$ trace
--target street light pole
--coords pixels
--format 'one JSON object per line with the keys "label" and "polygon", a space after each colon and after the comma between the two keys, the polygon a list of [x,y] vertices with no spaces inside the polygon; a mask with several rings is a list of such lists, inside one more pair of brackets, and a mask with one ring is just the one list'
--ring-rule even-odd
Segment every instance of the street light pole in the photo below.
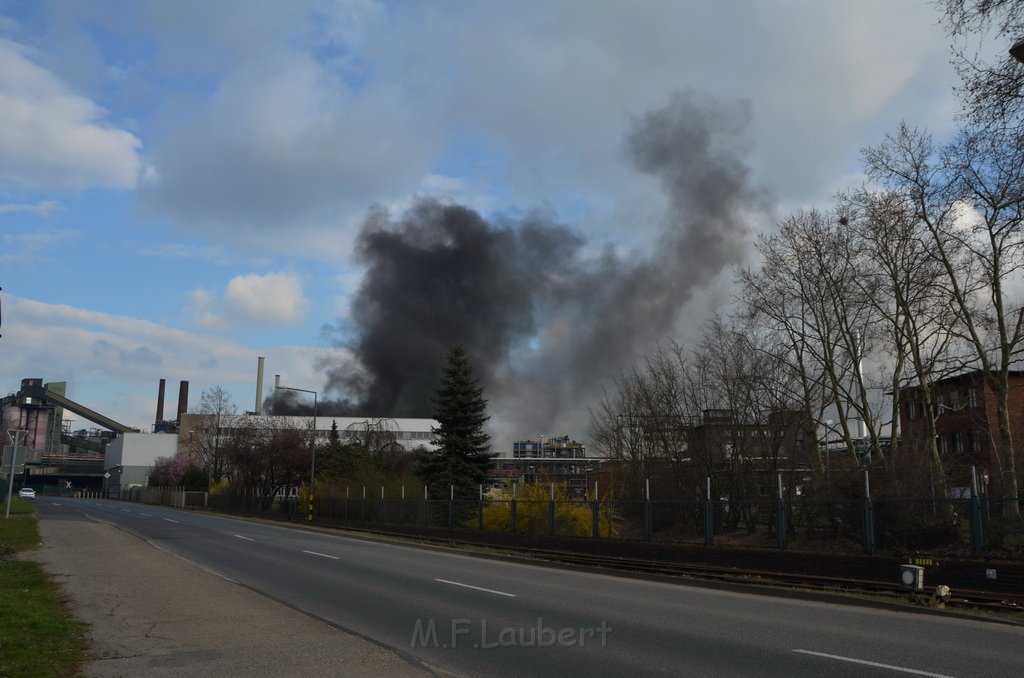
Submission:
{"label": "street light pole", "polygon": [[318,395],[316,391],[305,389],[275,385],[275,390],[287,390],[308,393],[312,394],[314,398],[312,424],[311,463],[307,519],[311,522],[313,518],[313,506],[315,483],[316,442],[317,432],[316,426],[317,414],[317,399]]}

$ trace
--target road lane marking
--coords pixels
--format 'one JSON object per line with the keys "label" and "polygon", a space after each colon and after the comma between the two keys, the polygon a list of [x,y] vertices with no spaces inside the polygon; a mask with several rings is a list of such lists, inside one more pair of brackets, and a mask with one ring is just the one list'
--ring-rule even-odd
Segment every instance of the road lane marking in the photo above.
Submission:
{"label": "road lane marking", "polygon": [[305,550],[301,552],[305,553],[318,556],[337,560],[340,559],[339,557],[321,553]]}
{"label": "road lane marking", "polygon": [[126,509],[121,509],[122,511],[126,513],[130,513],[130,511]]}
{"label": "road lane marking", "polygon": [[139,512],[139,515],[145,517],[152,517],[151,514],[147,514],[145,513]]}
{"label": "road lane marking", "polygon": [[443,579],[433,579],[435,581],[452,585],[499,595],[509,597],[517,597],[517,595],[509,593],[486,588],[476,586],[457,582]]}
{"label": "road lane marking", "polygon": [[889,670],[934,678],[955,678],[945,674],[941,674],[870,661],[852,658],[843,656],[800,649],[793,649],[794,652],[842,661],[875,667]]}
{"label": "road lane marking", "polygon": [[61,506],[61,504],[56,502],[51,502],[51,505],[56,506]]}
{"label": "road lane marking", "polygon": [[165,517],[163,520],[174,523],[179,523],[179,521]]}
{"label": "road lane marking", "polygon": [[255,541],[253,540],[255,539],[244,536],[236,534],[234,534],[235,537],[241,539],[251,541]]}

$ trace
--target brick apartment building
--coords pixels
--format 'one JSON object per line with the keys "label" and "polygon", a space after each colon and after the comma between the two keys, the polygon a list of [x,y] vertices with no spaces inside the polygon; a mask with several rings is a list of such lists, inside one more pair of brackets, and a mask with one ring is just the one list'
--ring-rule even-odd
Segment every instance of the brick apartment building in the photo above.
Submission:
{"label": "brick apartment building", "polygon": [[[994,494],[1000,492],[998,477],[1000,466],[994,452],[999,437],[996,398],[982,371],[977,370],[937,380],[933,385],[935,402],[937,447],[952,486],[966,488],[970,485],[970,466],[976,466],[983,482],[987,479]],[[927,426],[925,416],[926,412],[920,388],[915,386],[900,389],[900,434],[898,452],[915,453],[926,449]],[[1010,373],[1009,413],[1011,430],[1015,446],[1015,460],[1018,470],[1024,457],[1019,451],[1024,445],[1024,372],[1016,371]]]}

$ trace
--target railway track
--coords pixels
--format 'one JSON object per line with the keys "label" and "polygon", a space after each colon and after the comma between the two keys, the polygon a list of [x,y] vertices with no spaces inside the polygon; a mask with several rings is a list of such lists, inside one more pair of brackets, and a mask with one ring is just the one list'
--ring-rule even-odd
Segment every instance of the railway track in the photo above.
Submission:
{"label": "railway track", "polygon": [[[513,553],[519,557],[525,556],[538,560],[611,570],[742,584],[774,586],[834,593],[863,594],[893,599],[908,600],[927,605],[931,604],[931,594],[910,592],[899,584],[864,579],[706,565],[600,556],[556,551],[518,549]],[[943,605],[952,607],[1024,612],[1024,597],[1009,597],[984,591],[962,589],[955,592]]]}

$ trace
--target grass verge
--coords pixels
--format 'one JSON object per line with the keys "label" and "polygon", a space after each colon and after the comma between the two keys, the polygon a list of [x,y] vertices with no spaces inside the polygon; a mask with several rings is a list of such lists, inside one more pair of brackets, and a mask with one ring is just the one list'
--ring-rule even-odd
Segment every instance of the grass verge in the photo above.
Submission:
{"label": "grass verge", "polygon": [[42,569],[38,563],[14,559],[20,551],[36,547],[39,541],[36,519],[30,502],[14,499],[12,503],[11,518],[5,519],[0,511],[0,677],[47,676],[61,677],[78,675],[81,665],[87,657],[87,645],[83,635],[86,626],[78,622],[64,609],[59,588]]}

